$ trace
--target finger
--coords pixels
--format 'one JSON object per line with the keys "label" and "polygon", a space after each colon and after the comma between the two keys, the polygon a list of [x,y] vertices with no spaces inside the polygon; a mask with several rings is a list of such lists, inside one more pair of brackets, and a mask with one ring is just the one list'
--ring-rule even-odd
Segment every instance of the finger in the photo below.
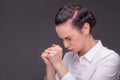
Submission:
{"label": "finger", "polygon": [[56,53],[56,51],[54,50],[52,50],[48,52],[48,55],[55,55]]}
{"label": "finger", "polygon": [[52,44],[52,47],[55,47],[56,45],[57,44]]}
{"label": "finger", "polygon": [[48,53],[50,51],[56,51],[57,50],[56,47],[51,47],[47,49]]}
{"label": "finger", "polygon": [[60,47],[60,45],[56,44],[52,44],[52,47]]}
{"label": "finger", "polygon": [[60,45],[55,45],[55,46],[50,48],[49,50],[57,51],[57,52],[61,50],[62,50],[62,46],[61,48]]}
{"label": "finger", "polygon": [[52,60],[55,54],[52,53],[47,56],[50,61],[51,61],[51,58]]}
{"label": "finger", "polygon": [[42,58],[45,58],[49,55],[47,53],[43,52],[41,55]]}
{"label": "finger", "polygon": [[49,51],[52,51],[52,49],[48,48],[44,51],[44,53],[49,54]]}

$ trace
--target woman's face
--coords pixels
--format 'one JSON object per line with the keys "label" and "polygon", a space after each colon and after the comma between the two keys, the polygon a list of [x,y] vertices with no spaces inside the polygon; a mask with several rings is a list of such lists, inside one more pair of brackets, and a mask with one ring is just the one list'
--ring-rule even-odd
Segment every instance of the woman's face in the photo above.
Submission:
{"label": "woman's face", "polygon": [[56,32],[58,36],[62,41],[64,45],[64,47],[70,51],[72,51],[74,53],[78,53],[84,46],[85,40],[86,40],[84,32],[82,32],[83,27],[81,30],[80,30],[76,28],[74,28],[76,27],[72,25],[68,22],[61,24],[56,26]]}

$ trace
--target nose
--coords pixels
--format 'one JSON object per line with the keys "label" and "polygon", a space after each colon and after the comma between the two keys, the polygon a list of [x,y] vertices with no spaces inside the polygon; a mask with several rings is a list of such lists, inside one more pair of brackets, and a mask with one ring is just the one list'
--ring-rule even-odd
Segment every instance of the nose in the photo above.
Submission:
{"label": "nose", "polygon": [[67,48],[68,48],[70,44],[66,41],[63,41],[64,47]]}

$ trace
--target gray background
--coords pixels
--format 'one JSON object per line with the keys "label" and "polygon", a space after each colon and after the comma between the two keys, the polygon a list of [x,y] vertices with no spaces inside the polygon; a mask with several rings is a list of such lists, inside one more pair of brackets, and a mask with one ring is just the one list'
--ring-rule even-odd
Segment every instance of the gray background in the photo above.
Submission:
{"label": "gray background", "polygon": [[61,45],[63,48],[63,46],[57,37],[54,27],[54,17],[57,10],[60,6],[66,3],[72,2],[73,3],[78,3],[82,5],[84,7],[86,7],[93,11],[97,19],[97,24],[95,28],[94,27],[94,31],[93,35],[94,35],[96,39],[98,39],[102,40],[103,44],[109,48],[113,49],[118,53],[120,54],[120,37],[119,39],[120,30],[119,32],[120,26],[120,5],[119,7],[120,0],[0,0],[0,80],[42,80],[45,75],[45,66],[41,58],[40,57],[41,52],[46,48],[50,46],[53,43],[57,43]]}

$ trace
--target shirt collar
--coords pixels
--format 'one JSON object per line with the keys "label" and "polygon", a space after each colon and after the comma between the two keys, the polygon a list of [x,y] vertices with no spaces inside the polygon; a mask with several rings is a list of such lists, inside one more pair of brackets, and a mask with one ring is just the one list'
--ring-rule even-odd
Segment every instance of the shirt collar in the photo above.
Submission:
{"label": "shirt collar", "polygon": [[99,40],[97,40],[97,44],[87,52],[84,56],[85,57],[91,62],[93,60],[94,56],[103,46],[101,41]]}
{"label": "shirt collar", "polygon": [[[93,47],[86,53],[85,54],[85,55],[81,57],[85,57],[88,61],[92,62],[92,61],[94,57],[94,56],[98,51],[99,50],[103,47],[101,40],[97,40],[97,44]],[[79,59],[81,58],[77,55],[79,54],[75,54],[73,59],[74,59],[78,58],[76,59],[80,58]]]}

